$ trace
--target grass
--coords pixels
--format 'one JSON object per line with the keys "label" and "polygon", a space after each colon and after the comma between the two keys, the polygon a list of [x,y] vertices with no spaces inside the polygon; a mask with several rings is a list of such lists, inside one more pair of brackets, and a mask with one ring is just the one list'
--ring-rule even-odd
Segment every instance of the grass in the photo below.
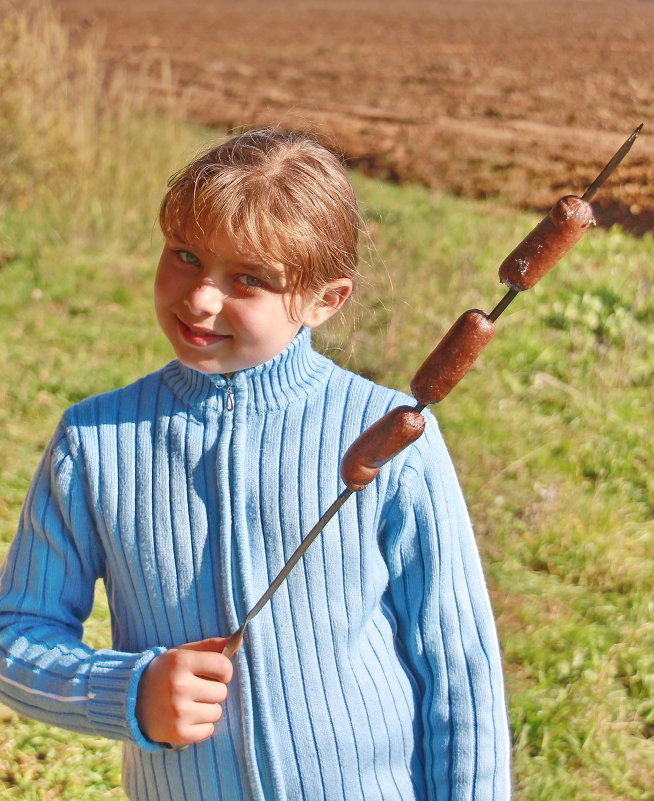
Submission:
{"label": "grass", "polygon": [[[517,799],[649,799],[654,765],[654,649],[651,592],[654,545],[652,466],[652,360],[654,296],[648,263],[653,251],[653,239],[633,240],[616,228],[608,232],[594,231],[534,290],[519,296],[499,320],[496,336],[464,382],[436,409],[466,492],[489,578],[505,658],[514,747]],[[490,204],[473,204],[413,190],[376,186],[372,198],[363,184],[359,188],[378,227],[376,239],[396,289],[392,302],[384,297],[377,320],[363,323],[352,344],[353,360],[380,380],[405,386],[411,374],[404,365],[418,364],[433,332],[437,339],[459,312],[474,305],[490,311],[502,294],[494,275],[501,259],[536,220]]]}
{"label": "grass", "polygon": [[[495,337],[463,382],[436,409],[470,506],[489,582],[503,650],[514,747],[515,798],[521,801],[651,800],[654,765],[654,607],[651,597],[654,556],[652,441],[654,302],[651,274],[654,244],[650,236],[635,241],[617,228],[592,232],[536,288],[519,296],[499,320]],[[159,242],[154,220],[166,176],[205,143],[209,134],[169,118],[152,117],[115,77],[111,104],[99,100],[97,63],[91,46],[78,48],[72,76],[65,35],[48,11],[6,17],[0,58],[1,118],[15,123],[0,128],[3,183],[0,187],[0,335],[4,346],[0,354],[0,549],[10,541],[29,478],[63,408],[84,396],[122,384],[162,364],[171,354],[154,321],[150,288]],[[470,306],[490,310],[504,293],[496,277],[497,265],[536,220],[495,203],[467,201],[354,177],[371,232],[367,277],[347,325],[321,332],[318,343],[340,363],[405,390],[414,370],[458,314]],[[0,799],[125,799],[119,786],[119,745],[23,720],[3,707],[0,712]],[[85,630],[88,642],[99,647],[109,643],[106,603],[99,588],[97,607]],[[45,99],[60,111],[56,129],[43,123],[39,134],[44,155],[37,157],[32,133]],[[70,103],[70,80],[77,80],[75,103]],[[17,69],[21,58],[33,70]]]}

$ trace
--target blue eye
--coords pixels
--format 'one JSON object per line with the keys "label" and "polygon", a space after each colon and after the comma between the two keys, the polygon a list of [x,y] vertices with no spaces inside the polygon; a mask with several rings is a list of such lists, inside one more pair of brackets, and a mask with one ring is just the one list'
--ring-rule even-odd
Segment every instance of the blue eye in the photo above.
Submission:
{"label": "blue eye", "polygon": [[186,250],[180,249],[176,251],[176,252],[182,262],[194,266],[200,266],[200,261],[194,254]]}
{"label": "blue eye", "polygon": [[239,281],[244,285],[250,287],[262,287],[263,285],[262,281],[258,278],[253,275],[249,274],[244,274],[239,276]]}

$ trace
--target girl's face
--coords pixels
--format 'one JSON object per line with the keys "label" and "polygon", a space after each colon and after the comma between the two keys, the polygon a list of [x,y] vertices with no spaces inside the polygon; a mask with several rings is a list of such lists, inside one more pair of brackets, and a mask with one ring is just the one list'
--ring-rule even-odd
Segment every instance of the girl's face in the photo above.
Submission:
{"label": "girl's face", "polygon": [[284,266],[278,263],[262,263],[256,258],[241,251],[224,231],[213,240],[211,251],[195,243],[191,245],[180,238],[166,239],[157,270],[154,295],[155,309],[160,326],[170,341],[179,360],[186,365],[203,372],[228,374],[260,364],[274,357],[288,345],[303,325],[314,327],[333,315],[351,293],[351,280],[344,278],[331,283],[319,296],[304,294],[295,297],[295,316],[291,315],[292,294]]}

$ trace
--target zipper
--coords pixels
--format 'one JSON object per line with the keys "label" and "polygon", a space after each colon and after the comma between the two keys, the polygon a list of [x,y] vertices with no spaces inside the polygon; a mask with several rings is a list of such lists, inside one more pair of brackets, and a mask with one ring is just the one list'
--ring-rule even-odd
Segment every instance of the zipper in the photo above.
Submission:
{"label": "zipper", "polygon": [[234,407],[234,397],[231,380],[226,376],[226,388],[225,409],[228,411],[233,411]]}

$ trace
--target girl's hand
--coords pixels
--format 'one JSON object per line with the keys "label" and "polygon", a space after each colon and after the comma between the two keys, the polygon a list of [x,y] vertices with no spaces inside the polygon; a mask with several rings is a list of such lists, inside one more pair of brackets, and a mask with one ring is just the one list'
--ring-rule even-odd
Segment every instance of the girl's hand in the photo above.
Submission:
{"label": "girl's hand", "polygon": [[222,704],[227,696],[227,685],[232,677],[232,662],[220,652],[228,638],[211,638],[170,649],[156,657],[145,670],[139,682],[137,693],[136,716],[142,733],[152,741],[174,745],[197,743],[210,737],[214,731],[214,725],[222,715]]}

